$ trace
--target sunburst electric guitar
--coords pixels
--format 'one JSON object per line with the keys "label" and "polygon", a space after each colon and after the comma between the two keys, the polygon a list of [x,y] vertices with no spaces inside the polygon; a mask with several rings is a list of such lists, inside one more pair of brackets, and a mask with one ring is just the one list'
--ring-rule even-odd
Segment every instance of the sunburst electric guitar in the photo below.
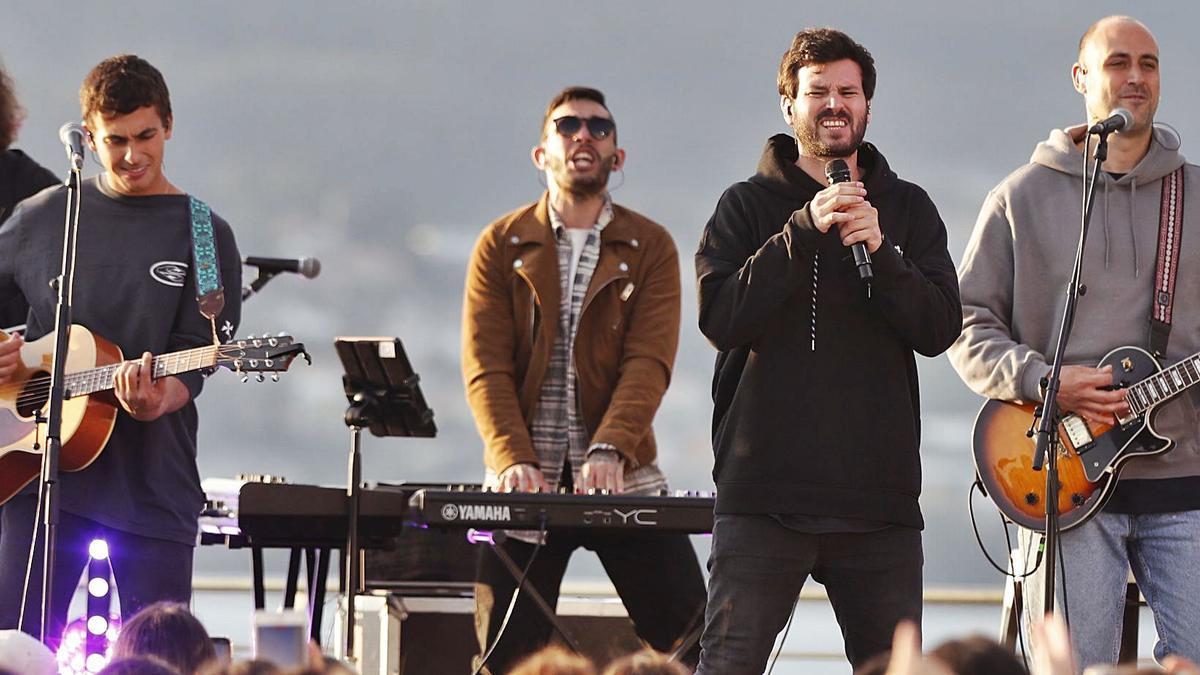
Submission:
{"label": "sunburst electric guitar", "polygon": [[[1111,495],[1124,464],[1135,457],[1165,453],[1174,443],[1154,430],[1154,422],[1161,405],[1200,381],[1200,352],[1164,369],[1147,351],[1126,345],[1107,353],[1098,366],[1112,365],[1113,387],[1124,390],[1130,413],[1112,424],[1095,424],[1074,413],[1064,412],[1056,428],[1061,441],[1058,465],[1060,487],[1058,507],[1061,528],[1065,530],[1081,524],[1099,510]],[[974,427],[973,448],[977,471],[992,500],[1008,519],[1026,528],[1039,531],[1045,530],[1045,471],[1032,469],[1036,438],[1028,433],[1035,428],[1034,407],[989,399],[979,413]]]}
{"label": "sunburst electric guitar", "polygon": [[[114,387],[114,376],[123,359],[120,348],[80,325],[72,325],[65,368],[64,387],[67,393],[62,411],[60,470],[77,471],[89,466],[99,455],[110,437],[118,412],[117,402],[111,391]],[[43,422],[48,412],[51,367],[56,336],[52,333],[22,347],[20,352],[22,364],[11,382],[0,386],[0,504],[4,503],[40,474],[45,430]],[[257,373],[260,380],[269,372],[275,379],[298,356],[308,357],[303,345],[286,336],[264,337],[195,348],[153,357],[152,378],[224,366],[243,374]]]}

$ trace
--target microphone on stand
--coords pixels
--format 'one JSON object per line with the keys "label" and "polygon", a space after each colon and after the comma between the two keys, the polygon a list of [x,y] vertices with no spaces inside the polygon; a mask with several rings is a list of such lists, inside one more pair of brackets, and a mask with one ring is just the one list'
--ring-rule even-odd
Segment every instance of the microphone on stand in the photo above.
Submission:
{"label": "microphone on stand", "polygon": [[1094,134],[1107,135],[1113,132],[1117,132],[1133,125],[1133,118],[1131,113],[1127,109],[1121,108],[1117,108],[1112,111],[1109,117],[1096,123],[1088,129],[1088,134]]}
{"label": "microphone on stand", "polygon": [[[873,278],[873,271],[870,254],[865,243],[856,241],[851,247],[854,261],[861,280],[869,284]],[[849,165],[841,158],[830,160],[825,167],[825,173],[830,185],[850,181],[852,176]]]}
{"label": "microphone on stand", "polygon": [[321,265],[318,259],[310,257],[303,257],[296,259],[288,259],[257,257],[248,257],[243,260],[243,265],[257,267],[261,273],[276,274],[282,272],[295,273],[309,279],[316,278],[320,274]]}
{"label": "microphone on stand", "polygon": [[59,134],[60,141],[63,143],[73,171],[80,171],[83,165],[84,157],[84,146],[86,133],[82,125],[77,122],[69,122],[60,127]]}
{"label": "microphone on stand", "polygon": [[322,266],[317,258],[305,257],[294,259],[269,258],[261,257],[247,257],[242,260],[244,265],[258,268],[259,272],[258,277],[249,285],[242,288],[242,296],[243,302],[257,292],[269,281],[281,272],[296,273],[308,279],[318,277]]}

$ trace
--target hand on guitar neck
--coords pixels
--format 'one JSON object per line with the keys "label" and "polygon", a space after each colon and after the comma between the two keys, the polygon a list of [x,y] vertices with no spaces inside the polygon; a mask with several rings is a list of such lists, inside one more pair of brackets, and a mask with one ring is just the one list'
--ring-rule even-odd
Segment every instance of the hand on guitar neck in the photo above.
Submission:
{"label": "hand on guitar neck", "polygon": [[145,352],[139,361],[124,361],[114,375],[114,394],[121,406],[130,416],[139,421],[148,422],[180,409],[190,400],[190,393],[184,384],[175,376],[167,376],[151,379],[153,356],[150,352]]}
{"label": "hand on guitar neck", "polygon": [[[174,376],[151,379],[153,354],[145,352],[140,360],[124,362],[113,376],[113,392],[121,407],[133,418],[143,422],[148,422],[183,407],[191,397],[185,385]],[[0,385],[12,382],[25,366],[21,359],[20,349],[26,344],[19,334],[7,334],[0,330]]]}
{"label": "hand on guitar neck", "polygon": [[0,384],[5,384],[13,380],[14,376],[23,365],[20,356],[20,349],[25,344],[20,334],[9,334],[0,330]]}
{"label": "hand on guitar neck", "polygon": [[1060,412],[1074,412],[1093,422],[1111,425],[1115,423],[1115,417],[1126,416],[1129,412],[1124,391],[1111,389],[1113,378],[1111,364],[1101,368],[1073,365],[1062,366],[1058,398]]}

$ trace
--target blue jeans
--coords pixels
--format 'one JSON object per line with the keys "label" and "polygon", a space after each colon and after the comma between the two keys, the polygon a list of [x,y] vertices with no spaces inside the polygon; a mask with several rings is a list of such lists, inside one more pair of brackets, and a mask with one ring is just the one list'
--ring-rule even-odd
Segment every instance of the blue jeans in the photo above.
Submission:
{"label": "blue jeans", "polygon": [[1058,591],[1059,609],[1069,612],[1071,637],[1082,669],[1092,664],[1115,663],[1118,658],[1127,571],[1131,569],[1141,591],[1153,613],[1159,640],[1154,649],[1154,657],[1158,660],[1173,653],[1200,662],[1200,510],[1170,513],[1132,515],[1101,512],[1084,524],[1063,534],[1061,540],[1065,562],[1060,568],[1066,579],[1065,602],[1060,574]]}
{"label": "blue jeans", "polygon": [[714,524],[707,611],[697,675],[758,675],[763,672],[775,639],[789,617],[796,598],[809,575],[825,586],[843,635],[847,657],[854,667],[890,648],[896,623],[905,618],[921,623],[923,554],[920,530],[896,525],[872,532],[808,534],[789,529],[768,515],[718,515]]}

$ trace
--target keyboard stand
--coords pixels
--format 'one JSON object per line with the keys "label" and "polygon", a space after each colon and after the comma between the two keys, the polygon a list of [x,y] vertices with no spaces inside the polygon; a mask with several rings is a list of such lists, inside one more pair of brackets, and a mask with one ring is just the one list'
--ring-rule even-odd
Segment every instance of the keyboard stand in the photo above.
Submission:
{"label": "keyboard stand", "polygon": [[[284,609],[294,609],[298,588],[301,557],[302,552],[306,566],[306,580],[310,637],[316,644],[321,645],[321,628],[331,549],[323,547],[291,547],[289,553],[289,563],[282,603]],[[252,564],[254,607],[258,609],[265,609],[265,581],[262,546],[250,545]]]}
{"label": "keyboard stand", "polygon": [[[489,532],[469,529],[467,537],[472,544],[485,544],[489,546],[511,575],[518,584],[522,583],[522,569],[514,562],[501,545],[508,536],[502,531]],[[513,593],[519,593],[524,590],[567,644],[571,650],[577,653],[583,653],[579,643],[560,621],[554,609],[550,607],[538,590],[531,585],[522,584],[515,589]]]}

